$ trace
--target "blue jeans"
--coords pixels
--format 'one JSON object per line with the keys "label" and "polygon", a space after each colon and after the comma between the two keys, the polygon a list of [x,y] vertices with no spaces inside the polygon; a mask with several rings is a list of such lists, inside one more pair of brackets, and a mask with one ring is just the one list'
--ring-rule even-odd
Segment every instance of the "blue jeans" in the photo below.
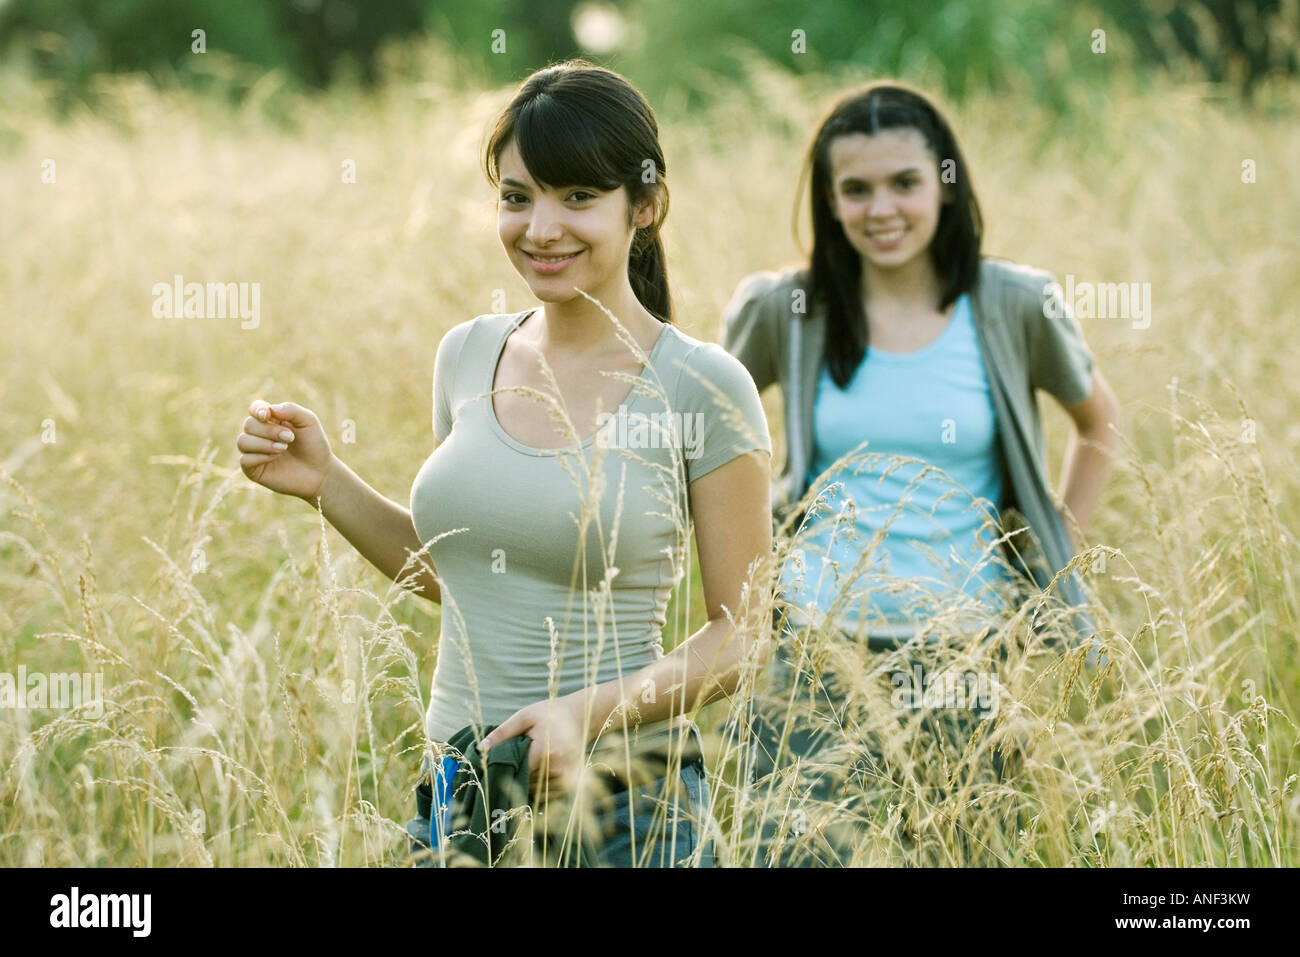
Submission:
{"label": "blue jeans", "polygon": [[[844,820],[820,833],[803,835],[798,826],[806,817],[793,816],[794,827],[774,814],[766,815],[759,837],[758,866],[845,866],[850,862],[858,838],[859,820],[877,809],[863,807],[864,796],[894,778],[893,767],[875,741],[852,757],[850,764],[830,764],[823,756],[840,743],[848,704],[828,674],[824,680],[799,670],[787,649],[794,627],[778,613],[776,624],[781,639],[768,666],[772,691],[756,710],[753,721],[751,784],[762,789],[797,761],[800,765],[795,791],[818,806],[848,799]],[[989,714],[980,702],[964,709],[933,707],[920,712],[920,693],[899,714],[924,714],[919,728],[947,754],[960,756],[972,736],[987,733],[992,724],[983,721]],[[897,671],[895,688],[922,677],[931,666],[921,657],[907,657],[908,672]],[[1008,778],[1007,756],[993,748],[989,762],[999,784]],[[886,654],[897,645],[886,639],[871,639],[867,648],[878,654]],[[784,705],[796,685],[799,706],[789,715]],[[1022,823],[1018,809],[1014,826],[1017,831]]]}
{"label": "blue jeans", "polygon": [[[692,856],[701,845],[697,867],[714,867],[717,825],[709,810],[710,792],[707,771],[702,761],[682,764],[672,788],[666,776],[604,797],[591,807],[596,831],[600,836],[595,851],[599,866],[616,867],[647,867],[692,866]],[[412,855],[419,855],[415,866],[433,866],[434,862],[428,855],[431,822],[417,807],[417,815],[406,823]]]}
{"label": "blue jeans", "polygon": [[715,863],[713,818],[709,811],[710,791],[706,770],[702,764],[683,764],[675,794],[666,793],[668,780],[664,778],[614,795],[611,807],[601,811],[597,816],[601,833],[607,835],[598,852],[600,865],[613,867],[650,867],[689,866],[691,856],[699,845],[703,844],[697,867],[713,867]]}

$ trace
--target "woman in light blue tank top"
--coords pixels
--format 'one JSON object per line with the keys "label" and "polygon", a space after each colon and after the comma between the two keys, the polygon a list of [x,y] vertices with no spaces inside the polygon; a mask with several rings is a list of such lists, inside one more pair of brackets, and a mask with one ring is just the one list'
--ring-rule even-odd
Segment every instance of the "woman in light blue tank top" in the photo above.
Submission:
{"label": "woman in light blue tank top", "polygon": [[[863,795],[905,793],[923,779],[942,781],[938,793],[910,794],[896,807],[937,804],[961,785],[955,773],[916,774],[916,767],[958,765],[970,735],[996,713],[996,655],[973,659],[954,690],[934,680],[934,666],[977,644],[1003,640],[998,628],[1023,592],[1024,578],[1005,560],[998,521],[1008,490],[1003,431],[1016,425],[999,419],[989,372],[994,367],[971,304],[981,270],[981,217],[969,172],[949,123],[922,93],[898,84],[877,83],[843,97],[820,125],[807,156],[814,242],[807,267],[745,280],[727,316],[727,347],[748,366],[761,388],[772,380],[796,391],[782,365],[799,368],[774,321],[755,318],[762,312],[798,326],[802,310],[822,310],[826,340],[812,407],[812,455],[804,478],[810,503],[781,576],[785,623],[771,671],[770,703],[755,718],[755,781],[769,793],[780,791],[786,809],[763,829],[767,863],[848,864],[862,842]],[[1053,390],[1086,437],[1110,446],[1119,406],[1079,339],[1056,360],[1070,381]],[[1074,446],[1067,456],[1066,501],[1082,526],[1096,501],[1107,464],[1106,451]],[[800,395],[786,396],[788,456],[799,462]],[[893,687],[886,704],[865,705],[862,696],[885,680]],[[999,780],[1004,776],[1003,750],[995,744],[990,762]],[[931,862],[917,844],[906,861]],[[853,727],[863,715],[880,728]]]}

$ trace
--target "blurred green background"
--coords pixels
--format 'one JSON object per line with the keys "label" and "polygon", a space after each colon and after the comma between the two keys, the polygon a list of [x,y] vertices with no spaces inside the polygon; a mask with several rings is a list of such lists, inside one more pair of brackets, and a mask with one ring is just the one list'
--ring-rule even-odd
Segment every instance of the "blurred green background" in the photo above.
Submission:
{"label": "blurred green background", "polygon": [[[51,84],[59,107],[95,102],[97,74],[143,70],[160,83],[207,89],[240,101],[260,86],[265,107],[275,108],[262,80],[271,71],[286,92],[345,83],[371,87],[402,67],[403,57],[390,52],[413,40],[438,40],[466,82],[500,84],[520,79],[548,61],[581,54],[627,74],[655,102],[695,108],[724,81],[742,78],[746,59],[759,55],[798,73],[889,74],[941,89],[954,100],[975,90],[1028,92],[1045,104],[1067,110],[1072,98],[1121,76],[1141,81],[1153,72],[1172,72],[1182,79],[1211,81],[1249,98],[1266,77],[1296,74],[1300,7],[1294,0],[1087,0],[1065,4],[1051,0],[881,0],[828,0],[800,5],[778,0],[620,0],[616,2],[493,0],[295,0],[0,0],[0,56],[24,64]],[[195,30],[203,31],[204,55],[195,53]]]}

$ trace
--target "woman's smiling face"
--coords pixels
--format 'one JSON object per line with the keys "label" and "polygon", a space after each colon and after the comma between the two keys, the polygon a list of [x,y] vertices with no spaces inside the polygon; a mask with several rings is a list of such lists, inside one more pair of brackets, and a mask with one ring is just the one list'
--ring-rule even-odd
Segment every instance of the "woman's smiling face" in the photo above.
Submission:
{"label": "woman's smiling face", "polygon": [[578,296],[575,286],[598,299],[617,288],[615,284],[626,281],[629,252],[635,227],[651,225],[654,210],[648,202],[642,205],[633,224],[628,222],[628,195],[624,186],[611,191],[586,186],[540,187],[529,173],[513,139],[501,151],[498,217],[498,234],[508,256],[536,297],[544,302],[565,302]]}
{"label": "woman's smiling face", "polygon": [[895,269],[913,261],[918,256],[926,254],[937,227],[944,194],[936,160],[920,131],[907,127],[883,130],[873,135],[855,132],[837,136],[829,146],[832,193],[829,200],[834,217],[840,221],[849,242],[866,261],[880,269]]}

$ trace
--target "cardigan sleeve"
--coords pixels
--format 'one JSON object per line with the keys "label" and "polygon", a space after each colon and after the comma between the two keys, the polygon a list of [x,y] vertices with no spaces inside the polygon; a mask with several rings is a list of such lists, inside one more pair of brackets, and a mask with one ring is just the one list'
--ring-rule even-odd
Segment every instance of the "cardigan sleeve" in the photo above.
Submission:
{"label": "cardigan sleeve", "polygon": [[1037,294],[1025,296],[1025,318],[1031,388],[1046,390],[1068,407],[1082,401],[1091,394],[1095,359],[1084,339],[1082,331],[1052,276],[1044,272]]}
{"label": "cardigan sleeve", "polygon": [[760,272],[752,274],[741,281],[724,310],[724,348],[745,366],[759,392],[777,380],[778,359],[775,338],[775,327],[765,306],[771,283],[772,274]]}

